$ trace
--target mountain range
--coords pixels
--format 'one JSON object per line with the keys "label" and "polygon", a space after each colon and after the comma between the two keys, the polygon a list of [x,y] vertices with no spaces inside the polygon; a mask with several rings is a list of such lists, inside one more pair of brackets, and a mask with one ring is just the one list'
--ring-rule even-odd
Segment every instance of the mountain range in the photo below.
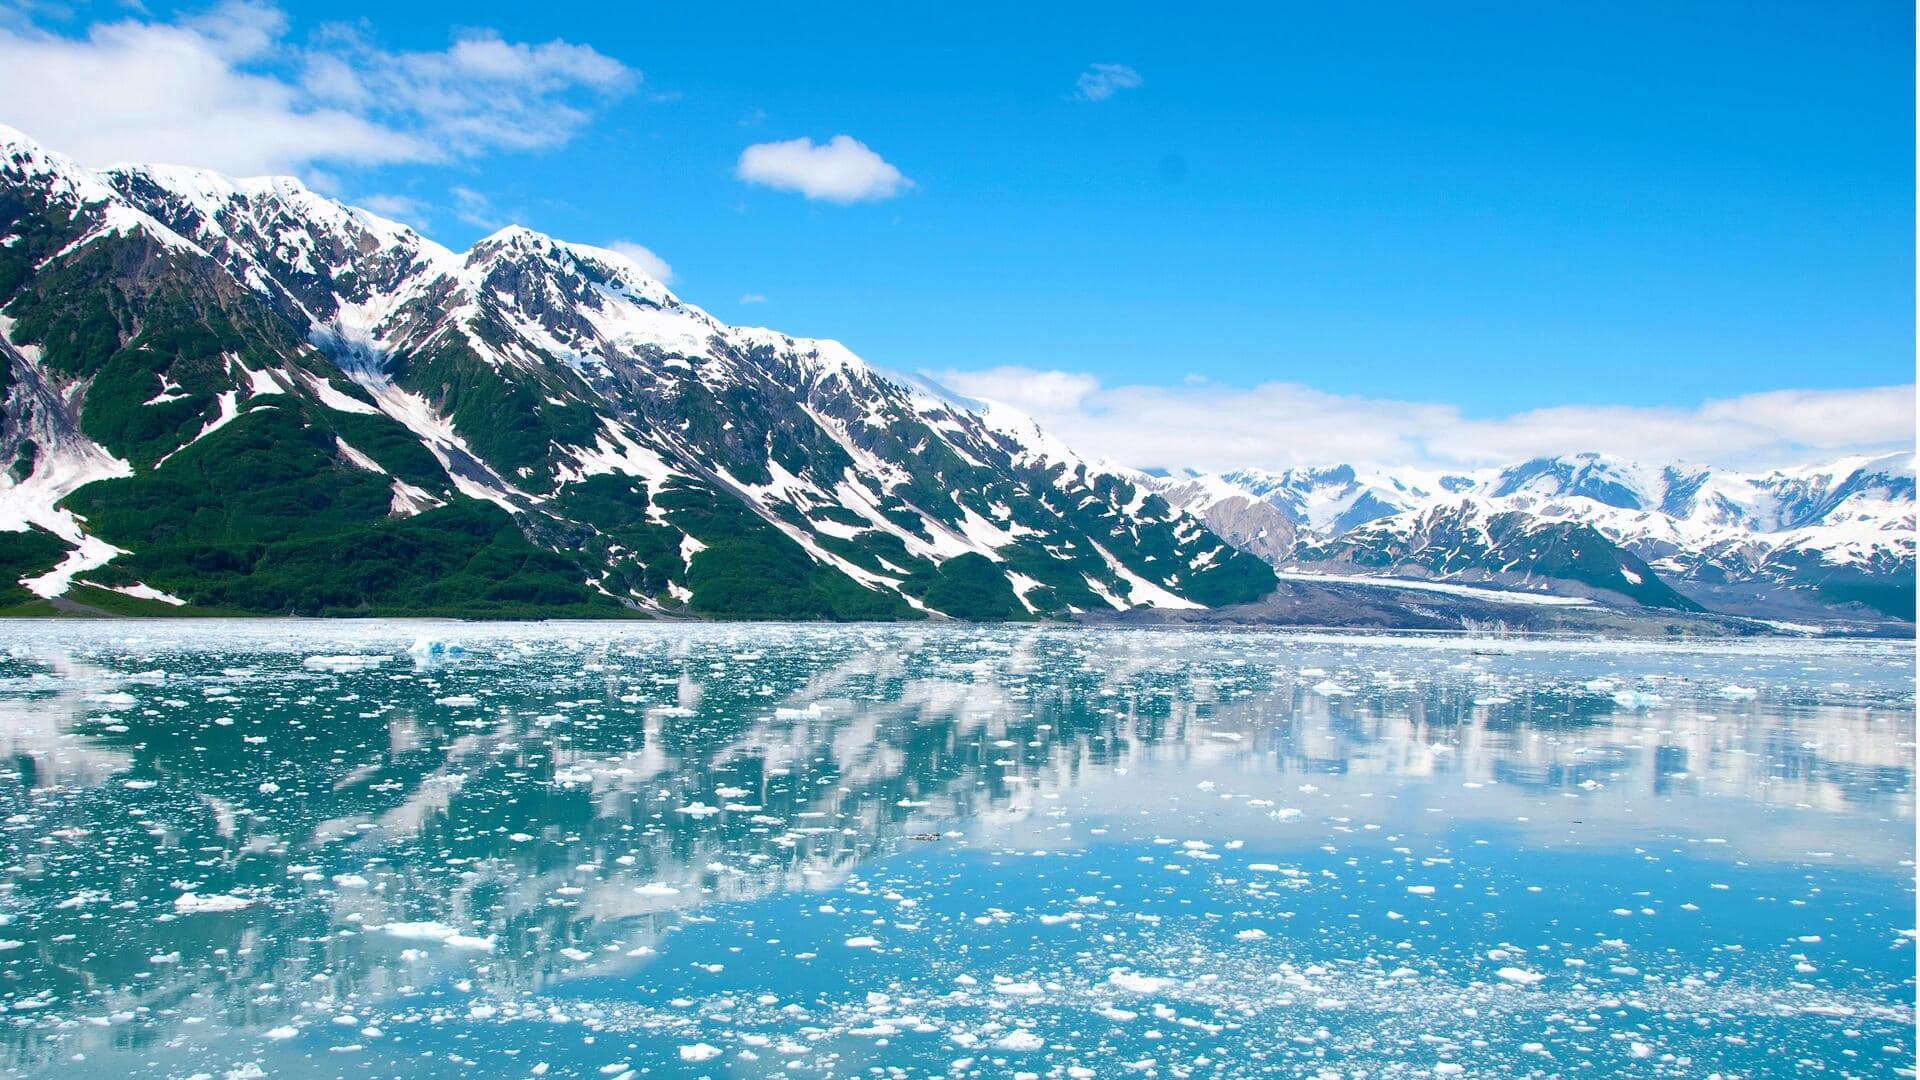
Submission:
{"label": "mountain range", "polygon": [[1913,618],[1915,585],[1915,455],[1904,452],[1875,457],[1849,457],[1825,465],[1752,472],[1674,465],[1647,466],[1588,452],[1466,472],[1356,469],[1352,466],[1163,477],[1154,482],[1170,503],[1199,514],[1226,539],[1269,560],[1287,575],[1358,575],[1541,591],[1562,595],[1629,599],[1643,606],[1716,612],[1775,619]]}
{"label": "mountain range", "polygon": [[830,618],[1022,618],[1106,608],[1228,606],[1274,591],[1275,573],[1127,474],[1088,463],[1009,408],[969,408],[869,366],[838,343],[722,324],[616,253],[509,227],[455,253],[396,223],[322,197],[290,178],[235,180],[203,171],[145,165],[88,170],[10,130],[0,131],[0,348],[5,360],[0,525],[11,530],[3,569],[17,605],[324,614],[615,615]]}
{"label": "mountain range", "polygon": [[1423,590],[1423,619],[1457,592],[1478,603],[1526,603],[1542,595],[1675,615],[1913,620],[1914,488],[1912,455],[1761,474],[1634,466],[1587,454],[1461,474],[1349,468],[1155,476],[1080,456],[1016,410],[870,365],[838,343],[721,323],[618,253],[510,226],[459,252],[285,178],[235,179],[193,169],[140,165],[87,169],[3,127],[0,134],[0,611],[861,619],[1012,619],[1250,609],[1311,593],[1337,608],[1359,583]]}

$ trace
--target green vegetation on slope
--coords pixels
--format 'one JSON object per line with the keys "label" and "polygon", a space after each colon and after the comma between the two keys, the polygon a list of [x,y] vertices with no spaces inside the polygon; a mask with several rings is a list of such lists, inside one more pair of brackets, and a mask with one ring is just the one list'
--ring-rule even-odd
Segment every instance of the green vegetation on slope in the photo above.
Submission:
{"label": "green vegetation on slope", "polygon": [[202,607],[310,615],[373,614],[454,614],[507,617],[626,614],[627,608],[586,586],[587,570],[573,559],[530,544],[509,515],[493,505],[453,496],[449,505],[409,518],[390,518],[389,477],[341,463],[326,429],[307,425],[291,399],[275,396],[173,456],[159,470],[87,485],[66,500],[100,537],[132,551],[92,575],[107,584],[141,581]]}
{"label": "green vegetation on slope", "polygon": [[674,484],[654,496],[673,523],[707,547],[693,555],[687,573],[692,610],[722,618],[887,620],[923,617],[898,596],[867,588],[835,568],[815,563],[799,545],[736,501],[718,498],[710,489]]}
{"label": "green vegetation on slope", "polygon": [[985,621],[1001,621],[1030,618],[1029,614],[1016,595],[1010,581],[995,562],[977,553],[963,553],[943,562],[930,580],[907,582],[908,587],[923,586],[917,595],[932,608],[954,617]]}
{"label": "green vegetation on slope", "polygon": [[35,577],[50,570],[61,562],[70,549],[68,544],[56,536],[35,526],[20,532],[0,532],[0,608],[34,602],[39,598],[19,584],[20,579]]}
{"label": "green vegetation on slope", "polygon": [[602,425],[598,416],[584,401],[588,391],[572,376],[568,385],[550,387],[528,370],[499,367],[488,363],[456,332],[430,351],[396,356],[388,368],[396,383],[423,395],[461,432],[476,453],[517,484],[529,490],[550,491],[555,480],[551,465],[553,444],[592,446]]}

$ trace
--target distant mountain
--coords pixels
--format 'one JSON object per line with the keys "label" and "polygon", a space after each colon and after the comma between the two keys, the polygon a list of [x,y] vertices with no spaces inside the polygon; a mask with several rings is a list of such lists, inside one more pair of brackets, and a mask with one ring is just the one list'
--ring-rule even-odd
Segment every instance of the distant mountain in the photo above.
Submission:
{"label": "distant mountain", "polygon": [[[1640,465],[1590,453],[1544,458],[1499,468],[1452,474],[1417,471],[1366,471],[1344,466],[1272,474],[1246,470],[1214,476],[1183,476],[1156,481],[1171,503],[1199,514],[1231,541],[1283,568],[1486,584],[1618,599],[1652,607],[1693,608],[1766,618],[1890,617],[1912,622],[1915,596],[1915,489],[1913,453],[1850,458],[1822,466],[1748,473],[1682,465]],[[1291,526],[1290,543],[1269,542]],[[1260,530],[1249,535],[1240,523],[1254,521]]]}
{"label": "distant mountain", "polygon": [[960,400],[869,366],[838,343],[722,324],[616,253],[509,227],[456,254],[396,223],[323,197],[286,178],[244,180],[156,165],[87,170],[0,127],[0,536],[0,607],[270,612],[861,618],[1026,618],[1148,606],[1192,608],[1254,601],[1277,587],[1268,564],[1233,548],[1130,472],[1087,462],[1010,408]]}

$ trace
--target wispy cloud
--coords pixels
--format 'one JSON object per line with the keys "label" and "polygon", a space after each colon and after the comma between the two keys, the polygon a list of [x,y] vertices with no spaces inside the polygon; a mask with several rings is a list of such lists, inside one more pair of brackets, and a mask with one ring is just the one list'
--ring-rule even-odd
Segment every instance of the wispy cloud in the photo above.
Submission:
{"label": "wispy cloud", "polygon": [[302,43],[289,39],[286,14],[266,3],[234,2],[168,21],[137,17],[93,24],[77,37],[27,25],[0,26],[0,67],[8,82],[0,117],[48,145],[92,164],[123,160],[162,161],[241,173],[306,171],[321,163],[364,165],[470,159],[493,151],[544,147],[566,142],[587,122],[596,106],[639,82],[638,72],[590,47],[557,40],[535,44],[511,42],[486,29],[464,31],[443,51],[396,51],[383,48],[359,27],[332,24]]}
{"label": "wispy cloud", "polygon": [[799,193],[808,199],[845,203],[890,198],[913,186],[900,170],[861,142],[843,133],[817,145],[809,137],[750,145],[740,154],[735,176],[748,183]]}
{"label": "wispy cloud", "polygon": [[488,196],[469,187],[455,185],[448,190],[454,201],[453,208],[456,217],[461,221],[479,228],[494,230],[501,228],[506,223],[495,210]]}
{"label": "wispy cloud", "polygon": [[1087,102],[1098,102],[1107,100],[1120,90],[1139,88],[1142,84],[1142,78],[1136,70],[1127,65],[1108,63],[1094,63],[1077,77],[1075,98]]}
{"label": "wispy cloud", "polygon": [[655,279],[663,284],[671,284],[673,280],[673,268],[669,262],[645,246],[635,242],[620,240],[605,245],[611,250],[629,259]]}
{"label": "wispy cloud", "polygon": [[747,293],[740,297],[738,302],[742,305],[752,305],[763,304],[767,302],[767,297],[759,293]]}
{"label": "wispy cloud", "polygon": [[428,207],[419,200],[410,196],[388,193],[372,193],[354,197],[351,202],[369,211],[407,224],[419,229],[425,229],[431,220]]}
{"label": "wispy cloud", "polygon": [[1852,453],[1912,449],[1915,429],[1915,389],[1912,385],[1835,390],[1783,390],[1710,400],[1691,406],[1568,405],[1488,418],[1467,417],[1454,405],[1337,395],[1294,383],[1269,383],[1245,389],[1204,382],[1173,386],[1147,385],[1103,386],[1097,377],[1081,373],[1010,366],[981,370],[933,372],[929,375],[960,394],[1005,402],[1026,412],[1081,451],[1139,467],[1192,467],[1212,470],[1334,463],[1470,467],[1554,454],[1592,450],[1649,462],[1688,461],[1739,467],[1801,463]]}

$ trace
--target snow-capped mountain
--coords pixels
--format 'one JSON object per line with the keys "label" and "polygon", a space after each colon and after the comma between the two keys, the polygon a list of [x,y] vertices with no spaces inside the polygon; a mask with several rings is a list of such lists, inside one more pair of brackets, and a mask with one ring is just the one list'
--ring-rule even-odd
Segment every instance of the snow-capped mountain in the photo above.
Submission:
{"label": "snow-capped mountain", "polygon": [[177,603],[210,610],[496,614],[682,612],[728,617],[1017,618],[1139,606],[1198,607],[1250,601],[1275,589],[1273,572],[1152,491],[1140,475],[1087,462],[1006,406],[959,400],[869,366],[839,343],[726,324],[681,299],[619,253],[510,227],[456,253],[397,223],[328,199],[287,178],[241,179],[158,165],[87,170],[0,127],[0,356],[4,361],[0,502],[9,604],[48,600],[116,609]]}
{"label": "snow-capped mountain", "polygon": [[1760,474],[1627,463],[1585,454],[1463,473],[1333,467],[1156,478],[1079,456],[1018,412],[874,368],[837,343],[720,322],[615,252],[508,227],[457,253],[400,224],[326,198],[287,178],[235,179],[197,170],[135,164],[91,171],[0,129],[0,608],[490,614],[700,614],[719,617],[1012,618],[1243,604],[1275,592],[1274,568],[1419,577],[1563,592],[1624,605],[1798,616],[1840,603],[1912,618],[1915,480],[1911,454]]}
{"label": "snow-capped mountain", "polygon": [[[1268,474],[1245,470],[1214,477],[1188,476],[1157,481],[1170,502],[1204,516],[1223,536],[1283,567],[1358,568],[1376,574],[1447,578],[1577,591],[1604,590],[1664,606],[1679,606],[1654,594],[1668,587],[1686,601],[1738,615],[1805,616],[1848,606],[1912,620],[1915,552],[1914,454],[1904,452],[1877,457],[1850,457],[1826,465],[1746,473],[1700,466],[1636,464],[1596,454],[1569,455],[1456,474],[1335,467]],[[1298,534],[1284,553],[1240,535],[1235,523],[1249,512],[1235,500],[1259,499],[1290,521]],[[1591,560],[1576,574],[1554,554],[1558,542],[1587,548]],[[1657,591],[1635,563],[1644,563],[1662,582]],[[1619,549],[1593,563],[1601,546]]]}
{"label": "snow-capped mountain", "polygon": [[1326,535],[1339,534],[1366,522],[1426,504],[1438,498],[1468,489],[1473,481],[1469,477],[1412,470],[1358,470],[1348,464],[1327,467],[1297,468],[1276,474],[1254,469],[1235,470],[1221,476],[1226,483],[1253,493],[1288,513],[1292,518],[1312,532]]}

